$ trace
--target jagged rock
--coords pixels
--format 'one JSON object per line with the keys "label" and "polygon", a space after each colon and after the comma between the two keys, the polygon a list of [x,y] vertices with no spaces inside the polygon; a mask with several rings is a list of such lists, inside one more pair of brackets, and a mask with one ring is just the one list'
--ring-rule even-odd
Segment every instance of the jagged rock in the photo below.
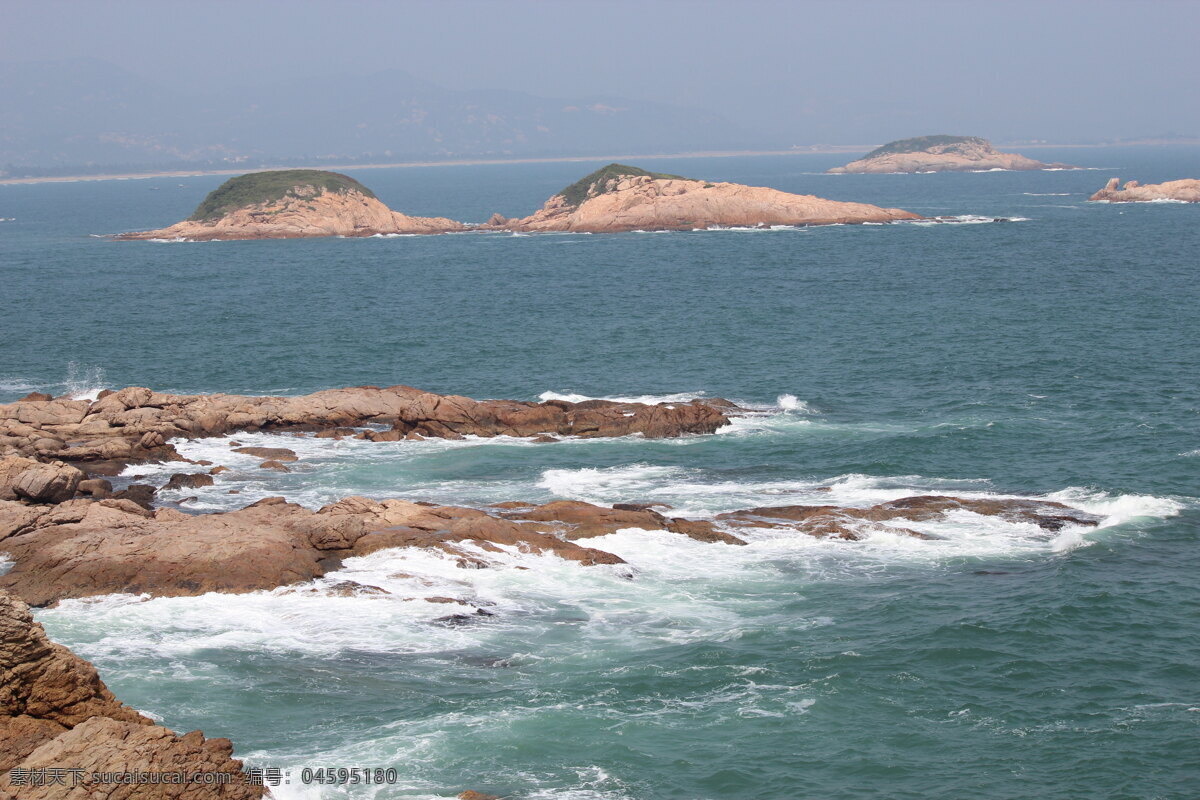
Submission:
{"label": "jagged rock", "polygon": [[1184,179],[1154,184],[1141,185],[1136,179],[1126,182],[1123,188],[1119,188],[1119,179],[1111,178],[1105,187],[1091,196],[1090,201],[1121,202],[1150,202],[1168,200],[1193,203],[1200,202],[1200,179]]}
{"label": "jagged rock", "polygon": [[[232,744],[226,739],[206,739],[199,730],[180,737],[119,702],[107,688],[92,665],[47,638],[41,625],[34,622],[25,603],[0,591],[0,796],[17,800],[165,800],[172,797],[181,800],[249,800],[263,796],[263,788],[246,784],[241,774],[242,762],[232,759]],[[219,786],[143,784],[75,785],[69,777],[63,785],[50,784],[38,786],[24,784],[18,776],[36,770],[70,767],[92,772],[227,772],[232,782]]]}
{"label": "jagged rock", "polygon": [[[651,405],[602,401],[537,403],[499,400],[477,401],[459,396],[442,396],[405,386],[367,387],[323,391],[300,397],[246,397],[230,395],[167,395],[141,387],[126,387],[94,402],[61,400],[0,404],[0,457],[26,457],[44,461],[50,456],[72,464],[82,464],[90,474],[118,474],[130,463],[183,460],[168,440],[218,436],[240,431],[303,431],[344,430],[352,426],[391,424],[391,432],[365,431],[360,437],[387,440],[476,436],[624,436],[669,437],[711,433],[729,423],[729,416],[739,410],[724,401],[709,400]],[[283,455],[296,456],[285,448],[265,448],[286,451]],[[263,455],[279,462],[284,458]]]}
{"label": "jagged rock", "polygon": [[72,497],[84,476],[81,471],[60,461],[45,463],[22,457],[0,458],[0,499],[21,499],[37,503],[59,503]]}

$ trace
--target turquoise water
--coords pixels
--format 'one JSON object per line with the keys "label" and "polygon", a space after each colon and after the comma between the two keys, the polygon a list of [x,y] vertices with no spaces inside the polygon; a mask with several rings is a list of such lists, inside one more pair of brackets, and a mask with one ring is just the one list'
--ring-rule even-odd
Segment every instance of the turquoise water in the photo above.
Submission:
{"label": "turquoise water", "polygon": [[[218,510],[277,493],[312,506],[351,493],[462,503],[572,498],[603,502],[659,500],[697,517],[755,505],[834,502],[858,505],[923,492],[1053,497],[1104,516],[1101,529],[1053,533],[966,514],[926,528],[944,538],[922,543],[880,535],[851,545],[759,530],[748,548],[705,545],[667,534],[625,531],[595,542],[627,559],[630,568],[585,568],[527,555],[506,556],[519,569],[462,570],[431,554],[394,550],[350,563],[339,576],[394,589],[393,597],[332,598],[321,591],[153,600],[107,598],[39,612],[50,633],[94,661],[118,696],[175,728],[228,736],[252,763],[294,770],[280,797],[410,798],[452,795],[466,787],[522,798],[1191,798],[1200,775],[1200,611],[1195,584],[1200,518],[1200,281],[1200,206],[1087,204],[1086,197],[1111,176],[1148,182],[1200,174],[1200,148],[1080,148],[1033,155],[1100,169],[1074,172],[858,176],[821,176],[836,155],[643,161],[643,167],[961,217],[959,224],[648,234],[447,237],[228,243],[117,243],[92,235],[163,225],[185,216],[220,177],[1,187],[0,253],[7,312],[0,333],[0,402],[36,389],[80,393],[130,384],[187,392],[299,393],[339,385],[400,383],[479,397],[725,395],[762,411],[717,436],[662,442],[633,439],[537,445],[514,441],[372,443],[254,435],[302,454],[294,474],[263,476],[219,439],[180,447],[234,467],[190,506]],[[396,209],[482,221],[492,212],[521,215],[598,163],[386,169],[352,173]],[[377,789],[298,786],[300,766],[395,766],[401,782]],[[477,605],[494,613],[472,625],[445,627],[435,617]],[[462,607],[402,600],[416,595],[462,597]],[[131,471],[164,480],[172,465]]]}

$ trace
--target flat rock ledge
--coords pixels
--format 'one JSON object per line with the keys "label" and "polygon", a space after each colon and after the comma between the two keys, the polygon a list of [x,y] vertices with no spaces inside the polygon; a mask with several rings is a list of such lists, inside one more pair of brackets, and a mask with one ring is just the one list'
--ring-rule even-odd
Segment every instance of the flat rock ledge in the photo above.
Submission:
{"label": "flat rock ledge", "polygon": [[[25,602],[0,591],[0,797],[4,800],[159,800],[250,800],[263,797],[264,788],[246,783],[240,761],[232,758],[232,743],[224,738],[205,738],[200,730],[180,736],[116,700],[90,663],[48,639],[41,625],[34,621]],[[213,779],[228,782],[205,784],[89,784],[81,781],[93,772],[171,772],[224,774]],[[60,773],[64,783],[35,784],[27,777],[37,772],[43,774]],[[83,773],[67,774],[67,767],[79,769]]]}
{"label": "flat rock ledge", "polygon": [[[270,397],[225,395],[173,395],[135,386],[108,393],[93,401],[35,395],[0,407],[0,457],[15,456],[82,466],[89,472],[112,472],[111,467],[147,461],[183,460],[168,442],[174,438],[201,438],[245,431],[334,431],[355,426],[392,425],[391,431],[368,431],[361,436],[377,441],[420,438],[575,436],[580,437],[612,437],[639,434],[653,439],[712,433],[730,422],[730,417],[741,411],[733,403],[718,399],[652,405],[594,400],[577,403],[555,400],[540,403],[502,400],[479,401],[456,395],[441,395],[399,385],[385,388],[369,386],[327,390],[299,397]],[[42,480],[30,476],[22,489],[0,474],[0,498],[16,499],[36,489]],[[50,485],[37,490],[46,501],[57,501],[60,492]],[[14,497],[3,487],[12,486]]]}
{"label": "flat rock ledge", "polygon": [[314,512],[280,498],[266,498],[238,511],[193,516],[171,508],[150,510],[128,499],[74,499],[55,505],[0,500],[0,552],[16,563],[0,579],[0,589],[11,592],[33,606],[47,606],[64,599],[119,593],[182,597],[213,592],[243,593],[308,582],[340,567],[344,559],[391,548],[421,548],[439,551],[463,569],[507,568],[503,553],[514,551],[549,555],[588,566],[625,564],[620,556],[590,545],[592,539],[623,530],[660,531],[688,537],[702,543],[742,546],[746,529],[788,529],[818,538],[858,541],[881,531],[921,539],[935,538],[906,527],[906,523],[933,520],[964,511],[1036,525],[1049,532],[1067,525],[1095,525],[1099,518],[1056,502],[1020,499],[976,499],[941,496],[916,496],[864,508],[829,506],[786,506],[751,508],[705,520],[668,516],[669,509],[636,503],[605,507],[578,501],[556,501],[539,505],[510,501],[483,509],[351,496]]}
{"label": "flat rock ledge", "polygon": [[1184,179],[1154,184],[1140,184],[1135,180],[1127,181],[1122,188],[1117,178],[1111,178],[1105,187],[1091,196],[1089,201],[1100,201],[1113,203],[1171,201],[1191,203],[1200,203],[1200,179]]}

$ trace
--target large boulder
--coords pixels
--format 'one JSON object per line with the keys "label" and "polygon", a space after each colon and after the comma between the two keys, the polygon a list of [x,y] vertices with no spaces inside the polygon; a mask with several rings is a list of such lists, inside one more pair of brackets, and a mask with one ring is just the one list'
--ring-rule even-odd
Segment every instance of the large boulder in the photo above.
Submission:
{"label": "large boulder", "polygon": [[19,457],[0,458],[0,499],[20,499],[36,503],[58,503],[73,497],[84,474],[78,469],[59,461],[44,463],[31,459]]}

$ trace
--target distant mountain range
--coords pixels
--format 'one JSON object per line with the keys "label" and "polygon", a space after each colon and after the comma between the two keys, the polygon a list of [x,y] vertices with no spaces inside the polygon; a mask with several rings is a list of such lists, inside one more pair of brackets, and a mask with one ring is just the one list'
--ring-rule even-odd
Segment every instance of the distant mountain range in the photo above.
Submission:
{"label": "distant mountain range", "polygon": [[716,114],[697,109],[610,97],[547,98],[513,90],[451,90],[398,71],[285,79],[259,86],[220,84],[200,92],[182,91],[146,80],[109,63],[91,59],[0,64],[0,177],[191,167],[199,168],[472,158],[546,157],[619,153],[759,148],[771,144]]}

